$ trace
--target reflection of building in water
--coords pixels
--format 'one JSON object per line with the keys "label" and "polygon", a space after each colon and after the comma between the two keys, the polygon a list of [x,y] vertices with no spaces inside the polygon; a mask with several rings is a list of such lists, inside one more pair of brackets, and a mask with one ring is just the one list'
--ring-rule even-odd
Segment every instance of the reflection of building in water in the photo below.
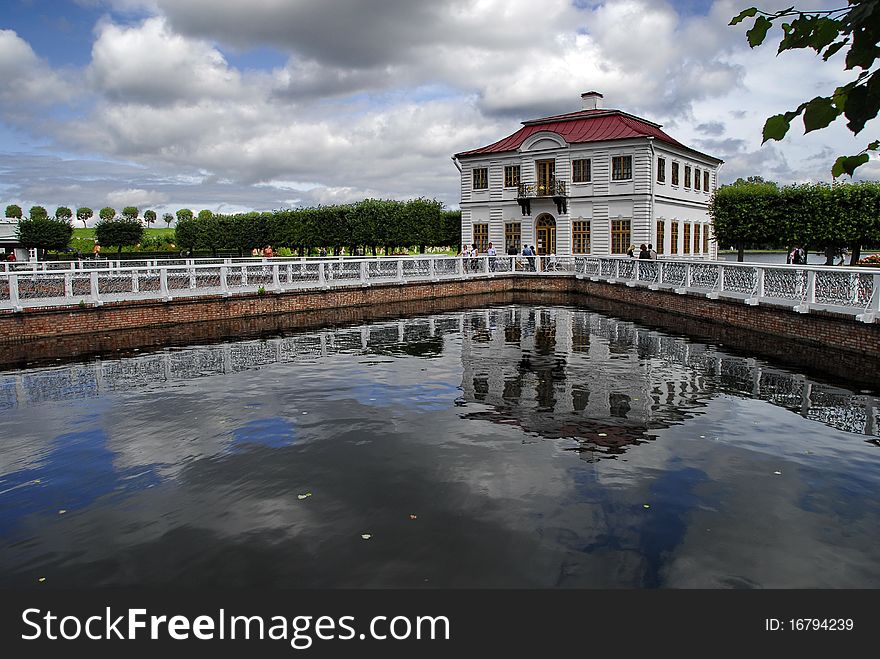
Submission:
{"label": "reflection of building in water", "polygon": [[471,412],[467,416],[515,424],[546,437],[571,437],[579,440],[582,450],[617,453],[625,446],[648,440],[651,429],[666,427],[698,412],[716,394],[727,392],[763,399],[840,429],[872,435],[878,435],[878,407],[876,399],[824,384],[744,358],[728,355],[704,344],[695,343],[587,311],[562,308],[510,307],[469,314],[462,338],[463,401],[485,403],[493,409]]}
{"label": "reflection of building in water", "polygon": [[169,383],[238,372],[281,363],[308,363],[335,354],[386,354],[439,357],[456,348],[442,337],[462,336],[463,401],[486,403],[493,409],[466,414],[516,424],[545,436],[589,438],[585,449],[611,450],[645,440],[645,431],[672,424],[699,410],[712,396],[726,392],[760,398],[836,428],[878,436],[878,400],[747,359],[586,310],[515,306],[444,314],[247,341],[173,349],[130,357],[0,374],[0,410],[55,401],[95,397],[102,393],[164,387]]}

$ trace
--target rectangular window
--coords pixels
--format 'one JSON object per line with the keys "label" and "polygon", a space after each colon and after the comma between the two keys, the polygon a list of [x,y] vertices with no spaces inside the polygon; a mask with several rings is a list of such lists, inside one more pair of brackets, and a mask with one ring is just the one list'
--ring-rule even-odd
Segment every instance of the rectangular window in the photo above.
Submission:
{"label": "rectangular window", "polygon": [[475,242],[480,253],[484,253],[488,248],[488,224],[473,224],[473,242]]}
{"label": "rectangular window", "polygon": [[572,161],[572,182],[577,183],[582,183],[591,182],[591,159],[577,159]]}
{"label": "rectangular window", "polygon": [[632,156],[614,156],[612,159],[612,180],[627,180],[632,179]]}
{"label": "rectangular window", "polygon": [[708,193],[710,189],[710,174],[708,170],[704,170],[703,175],[703,190]]}
{"label": "rectangular window", "polygon": [[679,223],[676,221],[671,221],[671,245],[670,254],[677,254],[678,252]]}
{"label": "rectangular window", "polygon": [[517,187],[520,181],[520,165],[515,165],[513,166],[505,166],[504,171],[504,187],[508,188]]}
{"label": "rectangular window", "polygon": [[672,166],[671,183],[674,187],[679,185],[679,163],[673,161]]}
{"label": "rectangular window", "polygon": [[666,160],[663,158],[658,158],[657,165],[657,182],[664,183],[666,179]]}
{"label": "rectangular window", "polygon": [[704,225],[703,230],[703,252],[708,254],[710,250],[709,249],[709,225]]}
{"label": "rectangular window", "polygon": [[518,221],[514,223],[505,223],[505,253],[513,249],[518,255],[521,245],[521,225]]}
{"label": "rectangular window", "polygon": [[700,191],[701,187],[701,173],[699,168],[694,168],[694,186],[696,191]]}
{"label": "rectangular window", "polygon": [[693,252],[696,254],[700,253],[700,224],[694,224],[693,248]]}
{"label": "rectangular window", "polygon": [[473,171],[473,190],[479,190],[488,189],[488,168],[475,168]]}
{"label": "rectangular window", "polygon": [[691,188],[691,167],[686,165],[684,169],[684,188]]}
{"label": "rectangular window", "polygon": [[591,250],[591,228],[589,220],[579,220],[573,222],[573,253],[578,254],[589,254]]}
{"label": "rectangular window", "polygon": [[683,236],[683,254],[690,254],[690,237],[691,227],[690,223],[684,223],[683,228],[684,233]]}
{"label": "rectangular window", "polygon": [[631,220],[627,219],[611,220],[611,252],[615,254],[625,254],[631,243]]}
{"label": "rectangular window", "polygon": [[656,251],[659,255],[664,253],[665,226],[665,222],[662,220],[658,220],[656,223]]}

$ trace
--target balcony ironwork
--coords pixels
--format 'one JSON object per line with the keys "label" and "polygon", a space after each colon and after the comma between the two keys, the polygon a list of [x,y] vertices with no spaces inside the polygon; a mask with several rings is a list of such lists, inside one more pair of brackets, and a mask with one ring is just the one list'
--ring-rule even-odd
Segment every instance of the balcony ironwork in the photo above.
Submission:
{"label": "balcony ironwork", "polygon": [[567,187],[565,181],[559,180],[554,178],[547,181],[541,181],[537,183],[520,183],[518,186],[517,200],[521,207],[523,215],[531,215],[531,200],[541,198],[552,198],[557,207],[558,214],[567,214]]}

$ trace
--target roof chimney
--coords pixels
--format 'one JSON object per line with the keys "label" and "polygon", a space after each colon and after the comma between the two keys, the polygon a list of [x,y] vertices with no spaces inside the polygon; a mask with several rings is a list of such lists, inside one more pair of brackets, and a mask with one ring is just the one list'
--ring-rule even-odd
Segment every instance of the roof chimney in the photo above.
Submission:
{"label": "roof chimney", "polygon": [[582,110],[592,110],[601,108],[603,96],[601,93],[594,91],[589,91],[581,94],[582,102]]}

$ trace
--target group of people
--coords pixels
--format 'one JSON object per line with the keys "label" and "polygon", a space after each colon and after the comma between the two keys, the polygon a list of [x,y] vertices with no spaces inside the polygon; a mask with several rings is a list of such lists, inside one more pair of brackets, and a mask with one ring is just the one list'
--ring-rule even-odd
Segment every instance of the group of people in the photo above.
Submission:
{"label": "group of people", "polygon": [[656,260],[658,257],[657,253],[652,244],[640,244],[638,255],[637,256],[635,250],[637,249],[633,243],[627,251],[627,255],[631,258],[636,258],[646,260]]}
{"label": "group of people", "polygon": [[262,250],[258,248],[253,248],[251,256],[255,257],[263,257],[270,258],[275,256],[274,250],[271,245],[266,245]]}
{"label": "group of people", "polygon": [[803,246],[799,244],[796,244],[787,255],[786,264],[807,264],[807,253]]}
{"label": "group of people", "polygon": [[[476,243],[472,243],[470,247],[464,245],[457,256],[468,260],[464,261],[465,270],[478,271],[480,267],[479,257],[480,253]],[[526,271],[536,271],[536,259],[537,255],[534,246],[524,245],[521,254],[525,259]],[[489,271],[494,272],[496,268],[496,263],[497,251],[492,242],[489,242],[485,255],[489,257],[488,261]],[[509,256],[518,256],[520,253],[515,246],[511,245],[507,250],[506,254]]]}

